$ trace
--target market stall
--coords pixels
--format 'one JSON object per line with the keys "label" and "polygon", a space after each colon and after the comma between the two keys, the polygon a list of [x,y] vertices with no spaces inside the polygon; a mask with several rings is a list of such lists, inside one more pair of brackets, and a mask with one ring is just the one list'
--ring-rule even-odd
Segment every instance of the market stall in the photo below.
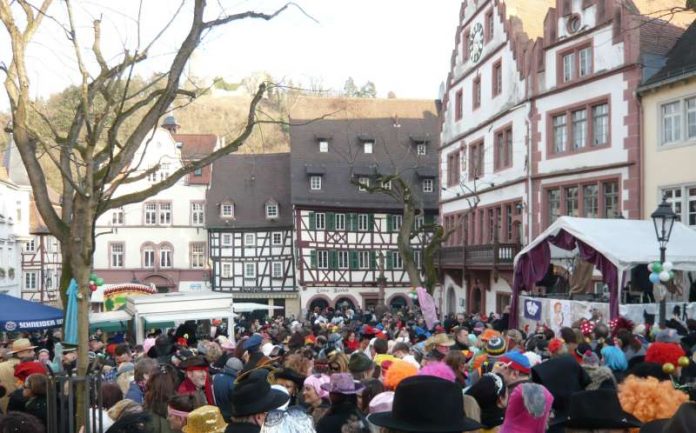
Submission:
{"label": "market stall", "polygon": [[[601,274],[602,281],[606,284],[609,290],[608,314],[612,319],[620,315],[620,288],[625,286],[630,268],[641,265],[646,265],[659,259],[659,247],[655,234],[655,230],[652,220],[601,219],[561,217],[523,249],[514,259],[514,280],[511,304],[511,326],[518,326],[521,312],[519,310],[520,296],[523,291],[532,292],[538,282],[544,278],[553,259],[559,256],[567,257],[569,252],[574,252],[583,260],[593,265]],[[674,223],[667,253],[667,258],[675,271],[696,271],[696,232],[681,223]],[[551,308],[558,310],[557,315],[570,314],[571,304],[565,305],[557,301]],[[541,313],[538,308],[544,307],[540,304],[529,305],[535,316]]]}
{"label": "market stall", "polygon": [[57,327],[62,326],[64,318],[64,314],[63,310],[49,306],[36,302],[28,301],[4,294],[0,294],[0,330],[7,332],[28,331]]}

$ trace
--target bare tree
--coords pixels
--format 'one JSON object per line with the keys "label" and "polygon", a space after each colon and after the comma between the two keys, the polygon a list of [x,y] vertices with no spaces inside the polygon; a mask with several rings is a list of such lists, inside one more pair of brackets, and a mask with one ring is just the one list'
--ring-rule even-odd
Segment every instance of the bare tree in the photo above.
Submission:
{"label": "bare tree", "polygon": [[[225,145],[196,161],[186,161],[181,168],[143,190],[120,195],[114,194],[120,186],[142,179],[160,168],[141,170],[134,158],[138,149],[151,137],[161,118],[181,97],[195,98],[199,92],[181,88],[180,83],[186,64],[206,32],[228,23],[246,19],[271,20],[295,3],[288,3],[271,14],[249,11],[233,14],[224,14],[215,19],[205,20],[206,0],[195,0],[186,36],[174,55],[167,71],[160,73],[150,82],[141,86],[134,84],[134,68],[148,58],[153,46],[173,21],[174,16],[166,26],[149,44],[141,46],[138,35],[138,47],[133,51],[126,50],[117,58],[103,55],[101,44],[101,19],[92,21],[93,42],[89,55],[80,42],[77,29],[83,27],[76,19],[72,0],[66,0],[58,6],[67,18],[65,24],[48,14],[53,0],[43,0],[38,6],[27,0],[0,0],[0,20],[8,34],[11,47],[11,61],[0,65],[0,69],[6,74],[4,84],[9,100],[12,119],[10,128],[28,174],[38,209],[50,232],[61,242],[63,266],[61,288],[63,293],[72,277],[79,285],[78,320],[79,346],[85,348],[88,344],[89,318],[89,277],[93,259],[96,219],[108,210],[141,201],[170,187],[187,174],[211,163],[216,159],[239,148],[249,136],[257,123],[256,110],[268,87],[262,81],[254,91],[245,123],[239,132],[227,140]],[[70,45],[80,78],[79,95],[72,109],[73,117],[66,128],[55,125],[30,96],[33,90],[27,62],[27,50],[35,34],[46,18],[60,26]],[[45,170],[38,155],[44,155],[60,172],[62,183],[62,209],[56,212],[49,199]],[[88,368],[88,352],[81,349],[78,362],[78,374],[84,375]],[[83,386],[78,393],[78,408],[86,395]],[[133,119],[137,119],[131,128],[124,127]]]}

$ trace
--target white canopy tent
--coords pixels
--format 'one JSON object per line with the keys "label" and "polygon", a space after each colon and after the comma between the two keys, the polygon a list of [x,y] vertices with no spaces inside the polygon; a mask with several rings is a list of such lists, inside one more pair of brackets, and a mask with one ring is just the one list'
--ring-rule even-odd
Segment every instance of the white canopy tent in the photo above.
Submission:
{"label": "white canopy tent", "polygon": [[276,310],[285,308],[281,306],[272,306],[265,304],[249,302],[250,303],[244,303],[234,303],[233,308],[234,312],[238,313],[249,312],[260,310],[267,310],[271,309]]}
{"label": "white canopy tent", "polygon": [[[564,230],[601,253],[618,268],[621,276],[621,271],[639,264],[648,263],[659,260],[659,246],[656,236],[653,222],[649,220],[638,220],[561,217],[518,253],[514,262],[516,266],[520,257],[550,237],[558,235],[560,231]],[[667,260],[673,263],[675,270],[696,271],[696,231],[679,222],[675,222],[667,249]],[[551,251],[557,251],[554,246]]]}
{"label": "white canopy tent", "polygon": [[[616,268],[616,281],[610,277],[611,283],[618,289],[610,293],[610,313],[614,315],[618,314],[618,306],[619,292],[626,272],[638,265],[660,260],[660,251],[653,223],[649,220],[603,219],[561,217],[518,253],[514,260],[515,270],[515,281],[513,285],[512,314],[515,326],[517,318],[517,299],[525,281],[529,283],[538,280],[529,276],[547,270],[541,260],[567,256],[568,251],[553,245],[552,241],[564,232],[576,241],[593,250],[601,256],[604,264],[608,261]],[[673,269],[683,271],[696,271],[696,232],[679,222],[675,222],[666,251],[666,260],[673,263]],[[548,257],[539,249],[548,245]],[[533,271],[523,268],[532,267]],[[608,277],[603,275],[606,283]]]}

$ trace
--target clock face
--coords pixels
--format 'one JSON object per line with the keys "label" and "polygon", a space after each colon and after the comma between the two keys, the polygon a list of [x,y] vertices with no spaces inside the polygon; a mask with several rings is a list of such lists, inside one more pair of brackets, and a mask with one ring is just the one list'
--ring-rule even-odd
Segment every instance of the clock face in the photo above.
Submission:
{"label": "clock face", "polygon": [[484,34],[483,33],[483,27],[481,23],[476,23],[473,28],[469,36],[469,54],[470,58],[474,63],[478,62],[481,56],[483,45]]}

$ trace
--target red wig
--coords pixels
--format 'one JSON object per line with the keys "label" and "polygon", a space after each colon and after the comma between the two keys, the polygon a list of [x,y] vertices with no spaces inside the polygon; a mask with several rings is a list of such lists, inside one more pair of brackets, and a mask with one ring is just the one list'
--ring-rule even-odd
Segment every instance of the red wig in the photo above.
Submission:
{"label": "red wig", "polygon": [[680,357],[685,356],[685,353],[682,347],[678,344],[674,343],[655,342],[649,345],[645,358],[645,361],[662,365],[666,363],[672,363],[675,367],[678,366],[678,361]]}

